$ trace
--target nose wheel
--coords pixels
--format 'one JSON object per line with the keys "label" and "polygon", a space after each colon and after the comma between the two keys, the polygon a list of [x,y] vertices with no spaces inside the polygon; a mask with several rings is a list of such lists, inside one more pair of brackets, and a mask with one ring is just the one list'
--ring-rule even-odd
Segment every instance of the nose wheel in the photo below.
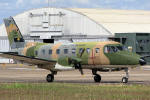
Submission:
{"label": "nose wheel", "polygon": [[127,76],[122,78],[122,83],[128,83],[129,73],[129,71],[127,67],[125,70],[126,74],[126,75]]}
{"label": "nose wheel", "polygon": [[122,79],[122,83],[128,83],[128,78],[127,77],[123,77]]}

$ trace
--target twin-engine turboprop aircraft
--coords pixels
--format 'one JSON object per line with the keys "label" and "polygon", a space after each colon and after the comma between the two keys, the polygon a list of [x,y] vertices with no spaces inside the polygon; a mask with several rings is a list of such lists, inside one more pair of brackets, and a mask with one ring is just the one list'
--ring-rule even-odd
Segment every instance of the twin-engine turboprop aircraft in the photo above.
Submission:
{"label": "twin-engine turboprop aircraft", "polygon": [[50,70],[51,74],[47,74],[46,80],[49,82],[53,82],[54,78],[54,75],[56,75],[58,71],[70,70],[75,69],[79,69],[82,75],[83,73],[83,69],[91,69],[94,76],[94,81],[96,82],[100,82],[101,80],[101,76],[96,73],[99,71],[105,72],[112,71],[116,71],[125,70],[126,74],[126,76],[122,78],[122,83],[127,83],[128,81],[129,76],[128,72],[128,68],[135,67],[146,64],[146,61],[138,55],[134,53],[130,52],[123,47],[123,45],[117,42],[112,41],[102,42],[86,42],[66,43],[59,43],[53,44],[47,43],[29,42],[25,42],[21,33],[13,18],[11,17],[9,18],[4,20],[8,36],[9,42],[11,47],[11,51],[9,52],[1,52],[0,56],[2,57],[14,59],[19,61],[23,63],[27,63],[31,64],[36,65],[40,68]]}

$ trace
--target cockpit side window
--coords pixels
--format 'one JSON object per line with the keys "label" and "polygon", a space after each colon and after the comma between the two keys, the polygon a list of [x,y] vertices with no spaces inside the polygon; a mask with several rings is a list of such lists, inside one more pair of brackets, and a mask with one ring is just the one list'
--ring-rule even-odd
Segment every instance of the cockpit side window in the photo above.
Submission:
{"label": "cockpit side window", "polygon": [[107,45],[104,49],[104,53],[109,53],[108,47]]}
{"label": "cockpit side window", "polygon": [[106,46],[104,49],[104,53],[112,53],[113,51],[111,47],[110,46]]}
{"label": "cockpit side window", "polygon": [[124,49],[123,46],[115,46],[121,51]]}
{"label": "cockpit side window", "polygon": [[113,53],[121,51],[127,50],[124,46],[120,45],[115,45],[113,46],[108,46],[104,47],[104,53]]}
{"label": "cockpit side window", "polygon": [[113,53],[118,52],[118,48],[117,48],[114,46],[106,46],[104,49],[104,53]]}
{"label": "cockpit side window", "polygon": [[111,46],[111,47],[113,51],[113,52],[117,52],[118,50],[115,46]]}

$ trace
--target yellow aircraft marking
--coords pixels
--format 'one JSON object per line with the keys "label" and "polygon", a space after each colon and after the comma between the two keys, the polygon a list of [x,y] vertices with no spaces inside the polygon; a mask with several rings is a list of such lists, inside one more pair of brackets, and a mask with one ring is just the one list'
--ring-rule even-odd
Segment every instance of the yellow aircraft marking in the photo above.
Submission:
{"label": "yellow aircraft marking", "polygon": [[8,34],[8,36],[11,31],[12,33],[12,30],[17,30],[17,27],[13,24],[9,24],[11,25],[6,28]]}

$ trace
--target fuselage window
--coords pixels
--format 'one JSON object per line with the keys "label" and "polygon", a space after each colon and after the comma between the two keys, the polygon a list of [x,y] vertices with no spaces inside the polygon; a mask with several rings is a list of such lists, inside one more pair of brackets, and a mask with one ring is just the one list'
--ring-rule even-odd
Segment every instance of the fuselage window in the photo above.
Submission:
{"label": "fuselage window", "polygon": [[74,47],[72,50],[72,54],[75,54],[76,53],[76,49]]}
{"label": "fuselage window", "polygon": [[49,53],[50,56],[52,54],[52,50],[50,48]]}
{"label": "fuselage window", "polygon": [[60,54],[60,49],[57,49],[56,52],[58,54]]}
{"label": "fuselage window", "polygon": [[35,55],[38,55],[38,51],[35,51]]}
{"label": "fuselage window", "polygon": [[45,50],[43,48],[42,53],[45,54]]}
{"label": "fuselage window", "polygon": [[89,55],[90,52],[90,48],[87,48],[86,51]]}
{"label": "fuselage window", "polygon": [[82,48],[79,49],[79,54],[81,54],[82,53],[84,49]]}
{"label": "fuselage window", "polygon": [[99,47],[98,49],[97,47],[95,50],[96,53],[99,53],[100,51]]}
{"label": "fuselage window", "polygon": [[114,47],[110,46],[106,46],[104,49],[104,52],[107,53],[114,53],[115,49],[114,51]]}
{"label": "fuselage window", "polygon": [[64,49],[64,54],[68,54],[68,49]]}

